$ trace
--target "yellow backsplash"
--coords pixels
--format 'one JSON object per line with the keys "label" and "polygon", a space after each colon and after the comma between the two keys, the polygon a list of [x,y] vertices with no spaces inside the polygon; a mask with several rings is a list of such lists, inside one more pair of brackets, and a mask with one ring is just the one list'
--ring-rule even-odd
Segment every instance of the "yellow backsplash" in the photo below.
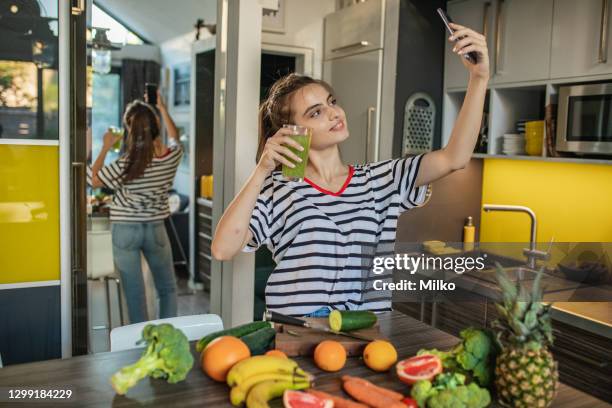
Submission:
{"label": "yellow backsplash", "polygon": [[[547,242],[554,237],[555,242],[612,242],[612,165],[606,165],[499,159],[485,159],[483,174],[483,192],[482,203],[522,205],[529,207],[536,213],[538,226],[537,242]],[[482,242],[529,242],[529,217],[525,214],[497,212],[481,213],[481,229],[480,238]]]}
{"label": "yellow backsplash", "polygon": [[54,280],[58,280],[60,276],[59,225],[59,191],[58,146],[14,145],[0,145],[0,248],[2,248],[2,258],[0,262],[0,284]]}

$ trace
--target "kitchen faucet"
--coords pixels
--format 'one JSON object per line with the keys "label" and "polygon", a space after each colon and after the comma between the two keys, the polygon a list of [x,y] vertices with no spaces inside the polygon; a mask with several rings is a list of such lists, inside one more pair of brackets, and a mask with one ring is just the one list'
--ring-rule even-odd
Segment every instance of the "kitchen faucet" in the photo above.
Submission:
{"label": "kitchen faucet", "polygon": [[528,263],[528,267],[532,269],[536,269],[536,259],[548,259],[549,255],[547,252],[541,251],[536,249],[536,241],[537,223],[536,216],[533,210],[525,206],[490,204],[484,204],[482,209],[486,212],[495,211],[518,212],[527,213],[530,217],[531,222],[530,229],[530,247],[523,249],[523,254],[527,257]]}

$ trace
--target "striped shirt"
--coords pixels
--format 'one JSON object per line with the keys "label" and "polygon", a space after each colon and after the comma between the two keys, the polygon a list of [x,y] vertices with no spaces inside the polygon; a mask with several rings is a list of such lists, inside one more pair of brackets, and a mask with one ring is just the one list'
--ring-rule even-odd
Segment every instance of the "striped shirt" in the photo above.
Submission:
{"label": "striped shirt", "polygon": [[110,207],[110,220],[117,222],[146,222],[166,219],[170,214],[168,199],[168,192],[172,185],[179,164],[184,153],[180,143],[169,148],[166,154],[160,157],[154,157],[141,176],[127,182],[123,182],[123,174],[127,164],[127,157],[123,156],[112,163],[101,168],[98,173],[98,177],[105,187],[115,190]]}
{"label": "striped shirt", "polygon": [[397,159],[350,167],[348,176],[341,190],[335,193],[324,190],[308,179],[301,182],[286,181],[280,171],[274,171],[265,181],[253,211],[249,227],[254,238],[245,246],[244,251],[250,252],[265,244],[272,252],[276,266],[268,280],[265,293],[267,308],[284,314],[301,316],[327,306],[333,309],[364,309],[378,311],[390,310],[391,294],[372,290],[373,279],[392,280],[391,274],[375,275],[371,274],[371,260],[375,255],[393,254],[398,217],[400,213],[424,203],[428,186],[414,187],[422,155],[409,158]]}

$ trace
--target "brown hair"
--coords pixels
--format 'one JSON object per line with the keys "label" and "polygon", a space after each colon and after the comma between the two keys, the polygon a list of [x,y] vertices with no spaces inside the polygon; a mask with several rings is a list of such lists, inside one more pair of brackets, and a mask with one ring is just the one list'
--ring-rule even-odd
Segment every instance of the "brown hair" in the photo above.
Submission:
{"label": "brown hair", "polygon": [[160,134],[159,124],[157,115],[153,108],[148,104],[140,100],[136,100],[127,105],[123,119],[124,125],[128,130],[126,148],[127,164],[123,174],[123,178],[124,182],[130,181],[143,175],[147,167],[152,161],[154,154],[154,141]]}
{"label": "brown hair", "polygon": [[291,123],[291,118],[293,114],[290,109],[290,98],[295,92],[304,87],[313,84],[319,84],[332,94],[334,93],[332,88],[327,82],[302,75],[292,73],[279,79],[270,87],[266,99],[260,104],[259,113],[259,143],[256,158],[258,162],[268,138],[272,137],[283,125]]}

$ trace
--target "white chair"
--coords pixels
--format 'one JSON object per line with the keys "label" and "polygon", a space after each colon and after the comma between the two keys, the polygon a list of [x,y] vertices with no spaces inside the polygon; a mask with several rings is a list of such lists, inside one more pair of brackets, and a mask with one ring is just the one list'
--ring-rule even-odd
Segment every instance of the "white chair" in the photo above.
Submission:
{"label": "white chair", "polygon": [[202,314],[198,315],[193,315],[154,320],[118,327],[111,330],[110,337],[110,346],[111,352],[145,347],[144,344],[137,345],[136,343],[142,338],[142,329],[148,324],[170,323],[176,328],[181,329],[190,341],[198,340],[208,334],[218,331],[223,330],[223,323],[220,317],[214,314]]}
{"label": "white chair", "polygon": [[123,307],[120,286],[120,281],[119,276],[114,267],[111,234],[109,229],[96,230],[88,231],[88,247],[89,249],[88,280],[98,280],[105,283],[107,314],[107,327],[96,327],[99,329],[106,329],[110,330],[112,327],[112,307],[110,299],[110,289],[109,282],[114,280],[117,292],[116,296],[119,310],[120,324],[124,325]]}

